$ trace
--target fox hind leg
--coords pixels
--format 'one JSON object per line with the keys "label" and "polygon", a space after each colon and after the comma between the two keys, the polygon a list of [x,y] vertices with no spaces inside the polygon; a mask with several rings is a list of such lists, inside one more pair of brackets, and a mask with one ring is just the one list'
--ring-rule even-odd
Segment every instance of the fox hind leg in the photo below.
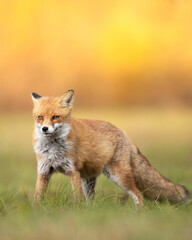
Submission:
{"label": "fox hind leg", "polygon": [[90,200],[88,199],[93,199],[95,194],[95,193],[96,177],[91,177],[93,178],[84,179],[86,178],[81,178],[81,180],[84,196],[85,194],[86,201]]}
{"label": "fox hind leg", "polygon": [[109,179],[110,180],[116,184],[122,189],[127,192],[127,194],[131,197],[135,204],[136,208],[144,205],[143,202],[143,197],[140,191],[136,187],[133,175],[131,171],[122,171],[122,169],[118,169],[117,167],[111,166],[106,166],[103,172]]}

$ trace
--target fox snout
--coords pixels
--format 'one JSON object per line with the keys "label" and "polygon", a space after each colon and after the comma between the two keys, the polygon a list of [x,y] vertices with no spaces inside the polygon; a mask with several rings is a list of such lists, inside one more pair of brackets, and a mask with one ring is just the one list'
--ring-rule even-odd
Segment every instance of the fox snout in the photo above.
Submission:
{"label": "fox snout", "polygon": [[57,129],[57,125],[55,126],[56,125],[52,126],[41,126],[40,130],[42,134],[48,135],[49,134],[53,134]]}
{"label": "fox snout", "polygon": [[45,126],[43,127],[42,128],[42,132],[46,132],[45,133],[49,130],[49,128]]}

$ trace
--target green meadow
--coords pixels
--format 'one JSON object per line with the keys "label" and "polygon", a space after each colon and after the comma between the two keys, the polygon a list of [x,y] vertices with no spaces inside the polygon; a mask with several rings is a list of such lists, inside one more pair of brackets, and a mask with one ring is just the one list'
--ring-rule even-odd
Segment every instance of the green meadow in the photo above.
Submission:
{"label": "green meadow", "polygon": [[[127,199],[124,192],[102,175],[98,179],[95,200],[87,203],[74,201],[69,179],[61,174],[56,174],[52,177],[48,191],[45,197],[37,207],[33,203],[33,196],[36,177],[36,161],[32,145],[32,133],[33,125],[32,114],[20,112],[14,113],[1,112],[0,119],[0,240],[21,239],[35,240],[64,239],[68,240],[79,239],[105,240],[120,239],[191,239],[192,233],[192,204],[172,205],[167,201],[159,202],[145,199],[145,207],[140,210],[136,210],[131,199]],[[100,110],[94,111],[86,110],[74,111],[73,116],[77,117],[107,120],[126,131],[128,135],[139,148],[142,153],[147,157],[154,167],[171,180],[184,185],[192,192],[192,110],[186,109],[175,110],[167,109],[143,109],[136,109]]]}

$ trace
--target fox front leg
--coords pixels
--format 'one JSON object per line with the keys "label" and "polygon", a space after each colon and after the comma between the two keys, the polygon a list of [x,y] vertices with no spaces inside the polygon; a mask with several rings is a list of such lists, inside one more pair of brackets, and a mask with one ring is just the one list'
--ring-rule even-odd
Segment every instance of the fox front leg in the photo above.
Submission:
{"label": "fox front leg", "polygon": [[48,185],[51,175],[46,176],[41,174],[38,174],[37,178],[35,191],[34,198],[34,202],[39,202],[41,199],[43,195],[47,191]]}
{"label": "fox front leg", "polygon": [[74,195],[75,201],[81,200],[84,199],[83,190],[82,191],[81,177],[79,172],[75,171],[70,173],[69,172],[68,176],[70,179]]}

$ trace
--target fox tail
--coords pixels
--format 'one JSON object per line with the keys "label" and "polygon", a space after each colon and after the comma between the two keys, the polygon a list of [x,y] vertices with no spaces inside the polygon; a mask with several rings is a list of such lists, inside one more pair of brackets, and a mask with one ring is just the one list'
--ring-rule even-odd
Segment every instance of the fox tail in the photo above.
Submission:
{"label": "fox tail", "polygon": [[176,202],[176,203],[184,201],[185,202],[190,202],[192,199],[192,195],[185,187],[185,186],[174,183],[162,175],[154,168],[152,166],[149,162],[137,148],[137,153],[135,159],[131,162],[135,181],[137,188],[142,192],[145,197],[152,199],[167,199],[171,202]]}

